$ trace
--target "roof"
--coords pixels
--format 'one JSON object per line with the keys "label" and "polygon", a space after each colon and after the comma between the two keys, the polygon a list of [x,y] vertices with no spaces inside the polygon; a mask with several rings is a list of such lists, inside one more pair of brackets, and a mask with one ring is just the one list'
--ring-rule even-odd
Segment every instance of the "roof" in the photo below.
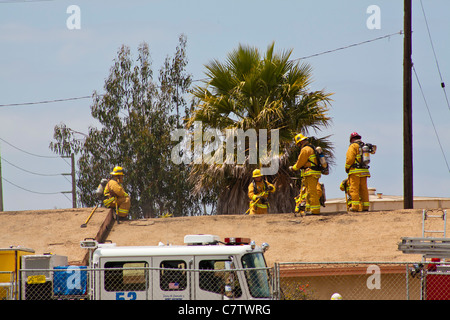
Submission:
{"label": "roof", "polygon": [[[397,246],[402,237],[422,236],[422,210],[416,208],[387,211],[351,212],[342,211],[324,212],[317,216],[296,216],[292,213],[279,213],[249,216],[242,214],[230,215],[154,218],[128,221],[113,225],[108,240],[122,246],[157,246],[159,242],[174,245],[184,245],[184,236],[188,234],[217,234],[223,239],[228,236],[239,236],[248,237],[259,246],[266,241],[271,247],[264,255],[269,266],[276,262],[351,261],[387,261],[391,262],[414,261],[421,261],[422,255],[403,254]],[[11,246],[34,249],[37,255],[48,252],[69,257],[69,264],[80,265],[88,251],[80,247],[80,240],[94,238],[110,210],[99,207],[90,220],[86,228],[80,228],[94,208],[77,208],[11,212],[1,212],[0,217],[0,247],[5,249]],[[450,230],[450,219],[447,219],[447,230]],[[321,209],[331,209],[331,204],[327,203],[327,207]],[[449,210],[450,205],[442,207]]]}
{"label": "roof", "polygon": [[250,245],[197,245],[191,246],[173,245],[165,246],[167,245],[155,246],[119,246],[109,245],[104,247],[100,247],[94,251],[93,260],[96,261],[101,257],[111,257],[122,256],[135,257],[158,256],[174,256],[193,255],[197,256],[204,255],[228,255],[243,254],[251,252],[262,252],[257,246],[253,251]]}
{"label": "roof", "polygon": [[[403,196],[387,195],[380,193],[375,194],[376,190],[375,188],[369,188],[369,196],[370,206],[369,211],[375,211],[402,210],[404,207],[404,200]],[[413,201],[413,205],[415,209],[423,209],[450,208],[450,198],[436,197],[426,197],[414,196]],[[346,211],[346,198],[338,198],[336,199],[327,199],[325,208],[321,208],[321,212],[342,212]]]}
{"label": "roof", "polygon": [[0,251],[21,251],[33,253],[36,252],[32,249],[30,248],[20,247],[12,246],[8,248],[0,248]]}

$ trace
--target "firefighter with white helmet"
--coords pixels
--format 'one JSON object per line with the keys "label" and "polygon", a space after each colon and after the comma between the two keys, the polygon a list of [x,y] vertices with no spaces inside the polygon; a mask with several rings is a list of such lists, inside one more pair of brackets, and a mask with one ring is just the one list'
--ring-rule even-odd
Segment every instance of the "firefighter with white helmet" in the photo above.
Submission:
{"label": "firefighter with white helmet", "polygon": [[129,195],[125,191],[122,185],[123,181],[124,171],[122,167],[116,166],[111,173],[111,178],[106,185],[104,189],[104,193],[105,199],[103,202],[106,208],[117,208],[117,215],[121,218],[127,218],[131,204]]}
{"label": "firefighter with white helmet", "polygon": [[266,181],[263,176],[260,169],[255,169],[252,174],[253,181],[249,184],[248,191],[248,196],[250,200],[250,208],[249,206],[250,215],[257,214],[266,214],[268,211],[268,205],[269,207],[268,199],[269,193],[275,192],[275,188],[274,185]]}
{"label": "firefighter with white helmet", "polygon": [[339,293],[336,293],[332,294],[330,301],[331,300],[343,300],[343,298]]}
{"label": "firefighter with white helmet", "polygon": [[319,160],[317,159],[314,147],[309,142],[307,137],[301,134],[297,134],[294,138],[295,144],[301,148],[296,164],[288,168],[292,171],[297,171],[301,169],[303,179],[302,183],[306,188],[306,203],[309,204],[309,208],[312,214],[320,214],[320,196],[317,189],[320,177],[322,172],[316,169]]}

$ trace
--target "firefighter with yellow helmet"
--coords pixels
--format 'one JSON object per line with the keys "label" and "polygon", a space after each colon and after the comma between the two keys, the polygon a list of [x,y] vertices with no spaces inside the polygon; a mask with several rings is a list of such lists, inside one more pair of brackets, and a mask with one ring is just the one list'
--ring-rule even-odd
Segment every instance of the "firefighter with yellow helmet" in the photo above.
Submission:
{"label": "firefighter with yellow helmet", "polygon": [[105,199],[103,202],[106,208],[117,208],[117,215],[121,218],[127,218],[131,204],[129,195],[125,191],[122,185],[123,181],[124,171],[122,167],[116,166],[111,173],[111,178],[106,185],[104,189],[104,193]]}
{"label": "firefighter with yellow helmet", "polygon": [[340,190],[345,192],[346,208],[348,212],[352,206],[352,199],[350,193],[350,183],[349,178],[347,178],[343,180],[340,185]]}
{"label": "firefighter with yellow helmet", "polygon": [[248,191],[248,196],[250,200],[250,206],[249,210],[251,215],[256,214],[266,214],[268,211],[268,205],[269,207],[268,199],[269,193],[275,192],[275,186],[264,179],[260,169],[255,169],[252,174],[253,181],[249,184]]}
{"label": "firefighter with yellow helmet", "polygon": [[[303,213],[311,211],[310,207],[310,203],[307,202],[307,190],[304,181],[302,181],[300,188],[300,192],[298,196],[294,198],[295,202],[295,208],[294,212],[303,214]],[[317,194],[319,198],[319,202],[321,206],[325,206],[324,193],[324,189],[323,191],[324,186],[318,181],[317,186]]]}
{"label": "firefighter with yellow helmet", "polygon": [[321,171],[317,168],[319,159],[317,159],[314,147],[309,142],[307,137],[301,134],[297,134],[294,139],[296,145],[301,148],[297,161],[294,165],[288,168],[292,171],[302,170],[301,174],[303,179],[302,183],[305,187],[306,191],[306,202],[309,206],[310,212],[313,214],[320,214],[320,195],[318,191],[318,185],[321,175]]}

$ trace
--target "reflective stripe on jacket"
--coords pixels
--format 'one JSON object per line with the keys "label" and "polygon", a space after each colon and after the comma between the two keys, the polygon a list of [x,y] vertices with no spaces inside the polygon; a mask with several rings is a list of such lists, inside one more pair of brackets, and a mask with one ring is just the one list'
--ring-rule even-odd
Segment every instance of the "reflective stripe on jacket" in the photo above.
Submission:
{"label": "reflective stripe on jacket", "polygon": [[321,171],[315,170],[314,171],[311,167],[312,165],[317,166],[318,164],[318,160],[316,157],[315,151],[311,145],[307,145],[303,147],[302,147],[297,161],[295,165],[293,166],[293,170],[296,171],[300,169],[304,170],[303,171],[302,176],[316,175],[319,179],[321,175]]}
{"label": "reflective stripe on jacket", "polygon": [[361,156],[360,147],[358,143],[356,142],[352,142],[354,143],[351,143],[347,151],[346,156],[346,161],[345,168],[347,173],[348,171],[348,174],[356,174],[360,176],[365,176],[370,177],[370,173],[368,168],[358,168],[357,165],[362,162],[361,161]]}
{"label": "reflective stripe on jacket", "polygon": [[[250,201],[250,206],[255,206],[262,208],[267,208],[268,206],[266,199],[267,200],[269,193],[270,192],[271,193],[275,192],[275,188],[273,184],[266,182],[262,180],[258,182],[253,180],[250,184],[248,188],[248,197],[250,198],[251,202]],[[257,201],[258,197],[258,196],[262,196],[264,200],[263,201],[261,200]],[[267,188],[269,187],[270,185],[273,189],[269,191]]]}
{"label": "reflective stripe on jacket", "polygon": [[121,198],[128,197],[128,195],[123,188],[122,185],[115,180],[112,179],[108,181],[108,182],[104,189],[104,195],[106,199],[103,202],[105,206],[105,207],[109,207],[113,204],[115,203],[116,199]]}

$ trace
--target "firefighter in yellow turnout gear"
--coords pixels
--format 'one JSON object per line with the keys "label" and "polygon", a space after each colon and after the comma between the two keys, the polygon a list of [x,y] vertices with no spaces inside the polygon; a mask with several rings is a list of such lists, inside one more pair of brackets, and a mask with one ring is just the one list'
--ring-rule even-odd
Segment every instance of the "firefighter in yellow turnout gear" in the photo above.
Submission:
{"label": "firefighter in yellow turnout gear", "polygon": [[306,203],[309,204],[309,208],[312,214],[320,214],[320,195],[318,191],[319,180],[321,176],[321,171],[315,169],[314,167],[318,165],[318,160],[315,153],[314,147],[308,142],[308,138],[301,134],[297,134],[294,139],[297,146],[300,146],[301,150],[295,165],[288,168],[292,171],[302,170],[301,174],[303,178],[302,185],[304,185],[306,190]]}
{"label": "firefighter in yellow turnout gear", "polygon": [[[351,205],[349,209],[351,211],[369,211],[369,196],[367,184],[367,179],[370,177],[369,166],[363,162],[361,149],[363,144],[360,134],[353,132],[350,136],[350,145],[347,151],[346,156],[345,170],[348,174],[349,191],[349,195],[351,199]],[[374,149],[370,152],[375,154],[376,147]]]}
{"label": "firefighter in yellow turnout gear", "polygon": [[[307,202],[307,190],[305,185],[302,181],[300,192],[298,196],[294,198],[296,204],[295,207],[295,213],[299,213],[310,212],[310,203]],[[319,202],[323,207],[325,203],[322,203],[323,197],[323,192],[322,185],[319,181],[317,184],[317,194],[319,198]]]}
{"label": "firefighter in yellow turnout gear", "polygon": [[340,190],[345,192],[346,205],[347,211],[351,208],[352,204],[352,202],[351,197],[349,193],[350,187],[348,178],[342,181],[340,185]]}
{"label": "firefighter in yellow turnout gear", "polygon": [[105,199],[103,202],[106,207],[115,209],[117,206],[117,213],[120,218],[127,218],[131,204],[129,195],[125,191],[122,185],[123,181],[124,172],[122,167],[116,166],[111,173],[111,178],[106,185],[104,189],[104,193]]}
{"label": "firefighter in yellow turnout gear", "polygon": [[249,210],[251,215],[256,214],[266,214],[268,211],[268,205],[269,207],[268,199],[269,193],[275,192],[275,188],[274,185],[264,180],[260,170],[255,168],[252,175],[253,181],[249,184],[248,191],[248,196],[250,200],[250,206]]}

